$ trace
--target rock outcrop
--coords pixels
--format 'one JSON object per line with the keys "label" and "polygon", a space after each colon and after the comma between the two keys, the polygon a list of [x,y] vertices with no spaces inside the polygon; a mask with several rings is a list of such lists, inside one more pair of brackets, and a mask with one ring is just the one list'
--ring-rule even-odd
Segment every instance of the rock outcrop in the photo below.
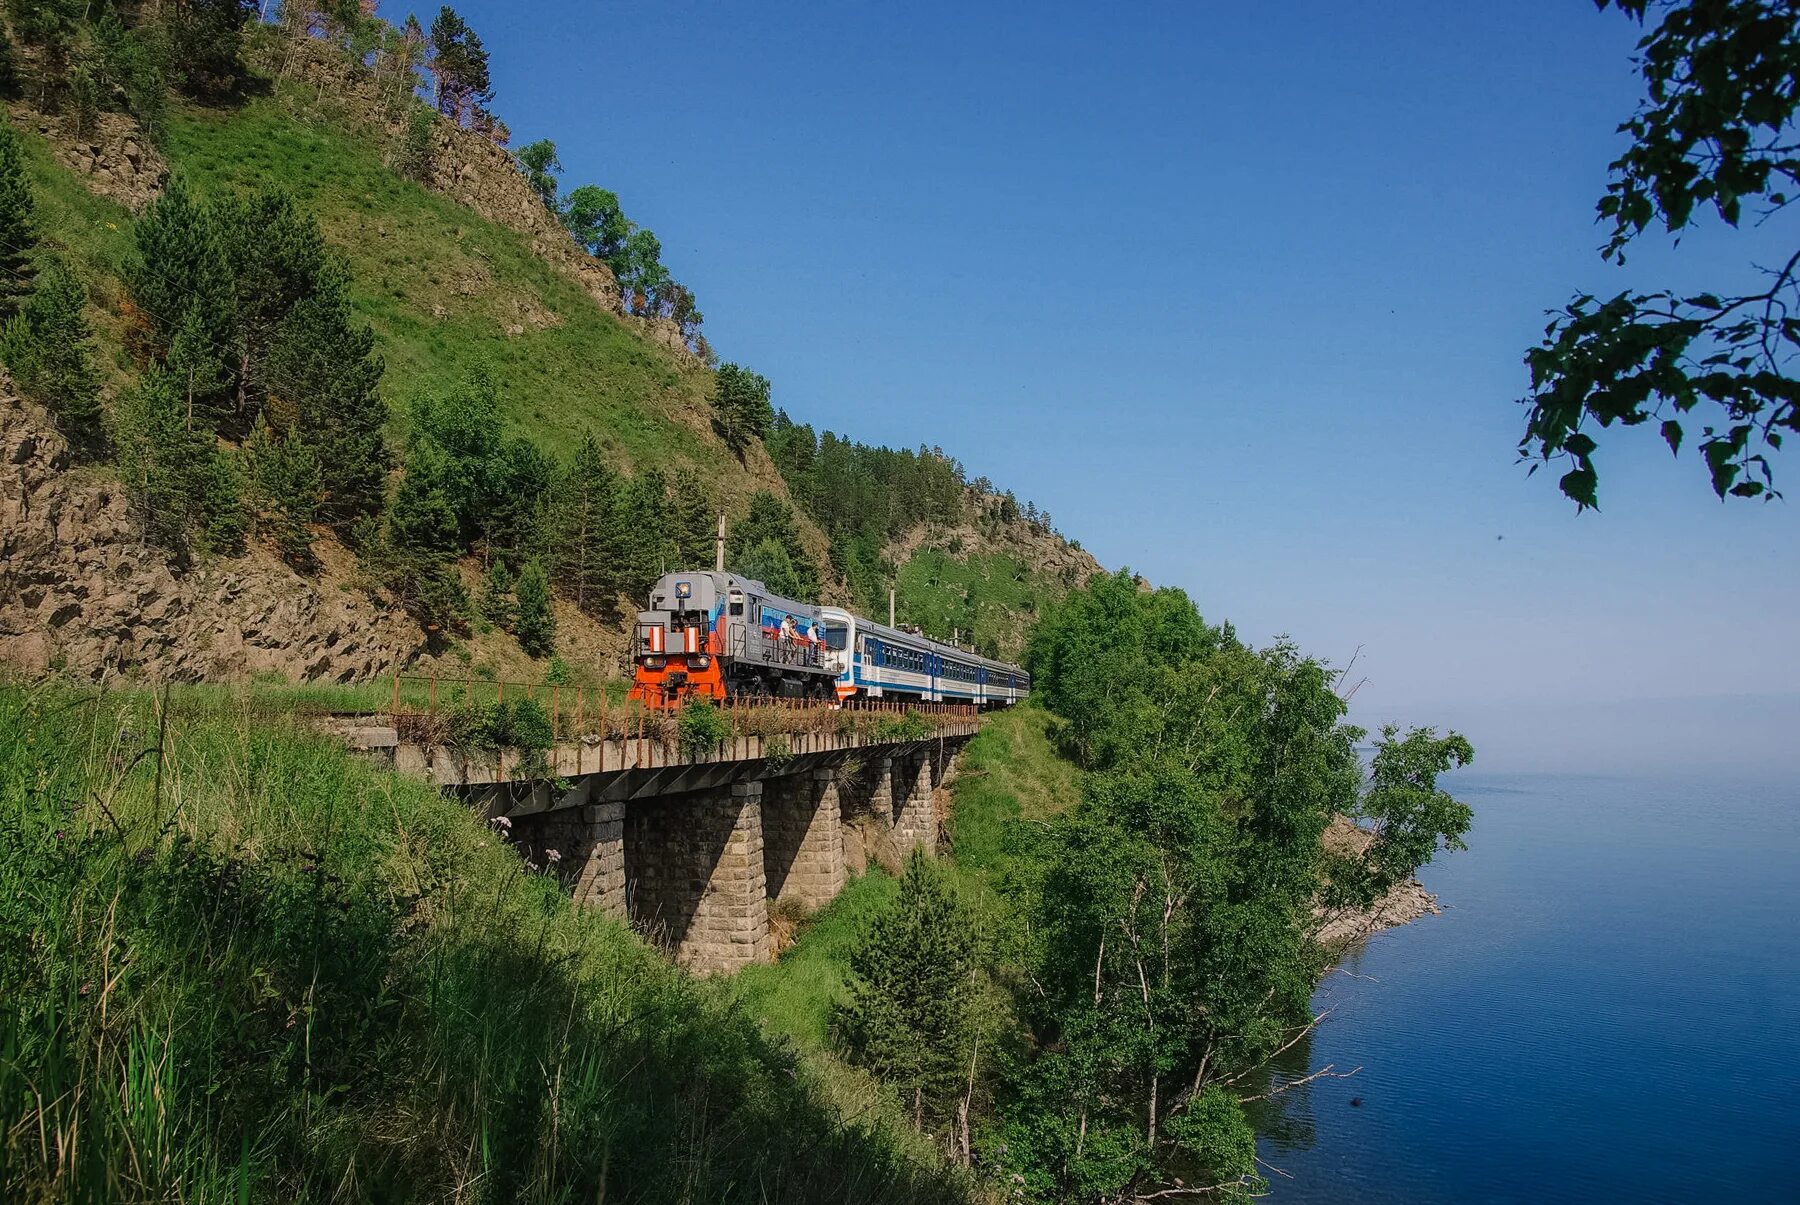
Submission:
{"label": "rock outcrop", "polygon": [[[1341,910],[1327,914],[1322,908],[1317,916],[1321,923],[1315,938],[1323,945],[1335,950],[1364,939],[1379,931],[1406,924],[1428,914],[1439,914],[1438,901],[1414,878],[1398,884],[1366,910]],[[1322,837],[1322,843],[1329,852],[1364,854],[1374,839],[1374,834],[1355,825],[1345,816],[1335,816]]]}
{"label": "rock outcrop", "polygon": [[84,178],[88,188],[96,194],[121,203],[136,213],[161,193],[169,177],[169,168],[130,116],[114,112],[101,112],[96,115],[91,133],[75,134],[71,118],[26,113],[19,120],[45,137],[57,162]]}
{"label": "rock outcrop", "polygon": [[0,584],[0,665],[33,675],[53,671],[94,681],[124,676],[165,680],[223,680],[270,671],[291,679],[348,681],[368,678],[406,663],[420,643],[418,628],[402,614],[385,610],[357,591],[299,576],[266,552],[200,565],[178,575],[162,550],[141,543],[116,480],[72,466],[68,447],[41,409],[19,400],[0,377]]}

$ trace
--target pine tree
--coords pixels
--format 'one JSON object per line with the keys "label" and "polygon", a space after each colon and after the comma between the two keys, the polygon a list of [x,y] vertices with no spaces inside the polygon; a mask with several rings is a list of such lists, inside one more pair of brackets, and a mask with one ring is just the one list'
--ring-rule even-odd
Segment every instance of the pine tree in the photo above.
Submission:
{"label": "pine tree", "polygon": [[721,365],[716,375],[713,404],[715,428],[728,446],[741,457],[752,441],[767,437],[773,424],[773,412],[770,402],[770,385],[766,378],[734,363]]}
{"label": "pine tree", "polygon": [[437,80],[437,105],[440,112],[459,124],[469,124],[493,98],[487,53],[478,36],[452,8],[443,6],[431,25],[430,36],[432,52],[430,67]]}
{"label": "pine tree", "polygon": [[541,562],[535,560],[528,563],[520,575],[516,588],[517,608],[514,630],[521,647],[528,655],[541,658],[550,654],[554,649],[555,620],[551,607],[548,577]]}
{"label": "pine tree", "polygon": [[[341,294],[346,272],[330,258],[315,219],[282,192],[270,190],[245,198],[221,197],[208,206],[208,219],[225,259],[229,301],[227,328],[236,411],[247,424],[259,413],[268,384],[265,378],[269,351],[283,323],[299,303],[319,295]],[[291,416],[281,417],[285,426]]]}
{"label": "pine tree", "polygon": [[245,26],[257,9],[256,0],[171,0],[164,6],[171,81],[192,96],[209,97],[224,95],[237,87],[247,72],[241,56]]}
{"label": "pine tree", "polygon": [[184,341],[184,377],[218,383],[207,392],[195,391],[196,424],[213,429],[236,408],[228,383],[235,368],[231,358],[233,296],[228,259],[210,214],[177,180],[147,207],[135,226],[136,253],[126,269],[126,281],[132,302],[142,314],[145,340],[154,356],[167,360],[178,337]]}
{"label": "pine tree", "polygon": [[595,436],[586,432],[573,459],[557,480],[552,499],[553,558],[559,590],[580,609],[593,613],[608,611],[619,588],[619,558],[615,512],[616,478],[604,460]]}
{"label": "pine tree", "polygon": [[668,497],[666,479],[659,470],[650,467],[619,490],[615,505],[615,523],[618,535],[619,589],[634,598],[643,594],[656,579],[673,567],[679,556],[667,528]]}
{"label": "pine tree", "polygon": [[683,568],[708,568],[714,563],[716,523],[717,517],[703,482],[697,473],[685,468],[677,474],[673,485],[669,526],[675,537],[678,564]]}
{"label": "pine tree", "polygon": [[90,458],[100,455],[106,444],[103,413],[99,399],[99,374],[94,362],[90,330],[84,314],[87,292],[59,260],[51,257],[42,270],[30,298],[6,328],[3,353],[21,393],[50,411],[59,429],[80,455]]}
{"label": "pine tree", "polygon": [[491,624],[502,629],[510,629],[515,622],[516,610],[513,596],[514,582],[503,558],[495,558],[485,575],[476,605],[478,613]]}
{"label": "pine tree", "polygon": [[787,568],[784,574],[785,595],[802,600],[815,598],[819,589],[819,570],[800,540],[798,522],[790,507],[769,491],[760,491],[752,497],[749,514],[731,525],[727,539],[728,566],[735,569],[753,561],[765,569],[774,561],[761,546],[772,543],[780,548]]}
{"label": "pine tree", "polygon": [[243,553],[249,524],[243,501],[245,490],[243,481],[234,458],[214,445],[205,479],[200,515],[199,544],[204,551],[217,555],[234,556]]}
{"label": "pine tree", "polygon": [[225,496],[228,486],[216,469],[217,447],[211,434],[188,428],[184,401],[177,380],[163,368],[153,365],[121,402],[117,425],[120,469],[133,514],[147,542],[169,550],[179,562],[186,562],[192,550],[192,532],[197,520],[228,511]]}
{"label": "pine tree", "polygon": [[258,531],[271,539],[286,562],[299,568],[310,569],[314,563],[312,525],[315,521],[322,489],[320,464],[315,452],[296,433],[277,433],[266,422],[259,425],[246,448],[251,468],[251,492]]}
{"label": "pine tree", "polygon": [[384,369],[371,328],[353,321],[341,271],[335,267],[323,274],[313,295],[302,299],[278,322],[264,374],[276,409],[292,416],[295,431],[316,456],[321,471],[319,517],[343,534],[354,530],[360,520],[378,514],[382,506],[389,458],[383,435],[389,411],[378,390]]}
{"label": "pine tree", "polygon": [[461,546],[457,511],[453,500],[458,491],[453,460],[431,437],[416,435],[408,452],[404,475],[388,513],[389,545],[392,557],[387,580],[405,608],[429,630],[461,627],[468,600],[454,572],[454,556]]}
{"label": "pine tree", "polygon": [[8,319],[17,313],[30,293],[34,272],[31,253],[36,244],[35,203],[26,170],[21,136],[8,124],[0,121],[0,320]]}
{"label": "pine tree", "polygon": [[435,556],[452,556],[460,549],[458,518],[453,500],[456,491],[453,462],[440,446],[428,438],[415,438],[407,456],[404,473],[389,513],[391,543],[397,552]]}
{"label": "pine tree", "polygon": [[850,996],[834,1015],[834,1034],[850,1060],[865,1067],[896,1092],[917,1123],[947,1114],[968,1071],[974,1029],[972,977],[977,955],[972,919],[940,867],[915,848],[907,861],[895,906],[880,915],[850,954]]}

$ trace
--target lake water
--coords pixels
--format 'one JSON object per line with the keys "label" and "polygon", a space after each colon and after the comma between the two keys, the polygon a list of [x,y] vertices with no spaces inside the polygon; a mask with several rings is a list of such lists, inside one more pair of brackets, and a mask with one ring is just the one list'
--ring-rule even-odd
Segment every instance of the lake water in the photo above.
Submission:
{"label": "lake water", "polygon": [[1315,1005],[1335,1010],[1299,1058],[1305,1069],[1362,1067],[1352,1078],[1318,1080],[1279,1097],[1261,1156],[1293,1178],[1267,1172],[1278,1205],[1311,1203],[1800,1201],[1800,775],[1735,772],[1644,777],[1460,774],[1445,782],[1477,810],[1469,852],[1444,856],[1422,876],[1446,908],[1443,915],[1376,937],[1322,984]]}

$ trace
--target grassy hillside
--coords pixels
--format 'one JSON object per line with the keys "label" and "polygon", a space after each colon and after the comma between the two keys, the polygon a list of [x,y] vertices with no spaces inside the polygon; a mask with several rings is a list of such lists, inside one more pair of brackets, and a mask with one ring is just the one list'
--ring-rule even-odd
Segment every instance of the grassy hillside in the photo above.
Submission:
{"label": "grassy hillside", "polygon": [[683,976],[611,920],[574,910],[551,878],[536,874],[459,802],[355,760],[327,740],[268,715],[247,692],[184,690],[166,696],[0,686],[0,930],[23,938],[0,943],[0,1194],[7,1201],[260,1200],[958,1201],[967,1195],[955,1178],[909,1156],[878,1106],[848,1120],[820,1079],[736,1008],[722,986]]}
{"label": "grassy hillside", "polygon": [[[787,496],[791,488],[760,441],[734,456],[711,426],[712,372],[692,358],[657,345],[628,320],[605,311],[576,280],[535,251],[531,237],[484,217],[390,168],[395,128],[374,123],[355,96],[290,74],[234,104],[204,107],[172,98],[160,150],[175,177],[203,198],[270,188],[290,193],[312,216],[351,269],[350,302],[377,334],[392,447],[404,448],[411,399],[447,391],[481,369],[493,379],[505,427],[562,460],[591,432],[611,465],[626,472],[694,470],[716,508],[741,516],[758,490]],[[797,538],[825,574],[824,596],[882,612],[888,583],[897,588],[901,619],[1002,655],[1015,655],[1039,608],[1070,584],[1024,558],[953,546],[902,554],[878,566],[879,582],[851,581],[845,549],[832,550],[826,532],[836,507],[796,493]],[[20,109],[43,247],[64,253],[91,292],[91,315],[112,397],[129,387],[142,366],[126,348],[134,327],[122,275],[134,252],[133,215],[120,204],[94,195],[80,176],[59,164],[45,138],[67,139],[66,126]],[[569,610],[562,637],[567,661],[612,666],[620,636]],[[481,636],[479,623],[466,660],[515,676],[533,676],[533,668],[504,635]],[[313,67],[357,71],[320,43]],[[325,555],[327,571],[347,578],[348,556]],[[881,511],[893,501],[876,496],[851,511]],[[921,442],[952,442],[953,432],[920,432]],[[905,521],[882,534],[905,545]],[[954,525],[971,516],[937,513],[934,519]],[[477,570],[465,566],[463,582],[473,588]],[[492,169],[517,186],[504,162]],[[865,483],[879,495],[894,483]],[[733,349],[753,361],[755,349]]]}

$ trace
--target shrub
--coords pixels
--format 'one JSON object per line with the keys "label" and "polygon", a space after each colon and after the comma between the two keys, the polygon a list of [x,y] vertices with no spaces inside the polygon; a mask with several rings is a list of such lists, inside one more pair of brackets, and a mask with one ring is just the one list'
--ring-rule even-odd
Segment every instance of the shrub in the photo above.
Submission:
{"label": "shrub", "polygon": [[732,733],[729,718],[709,700],[694,699],[684,706],[678,722],[678,741],[684,756],[694,758],[709,754],[720,748]]}

